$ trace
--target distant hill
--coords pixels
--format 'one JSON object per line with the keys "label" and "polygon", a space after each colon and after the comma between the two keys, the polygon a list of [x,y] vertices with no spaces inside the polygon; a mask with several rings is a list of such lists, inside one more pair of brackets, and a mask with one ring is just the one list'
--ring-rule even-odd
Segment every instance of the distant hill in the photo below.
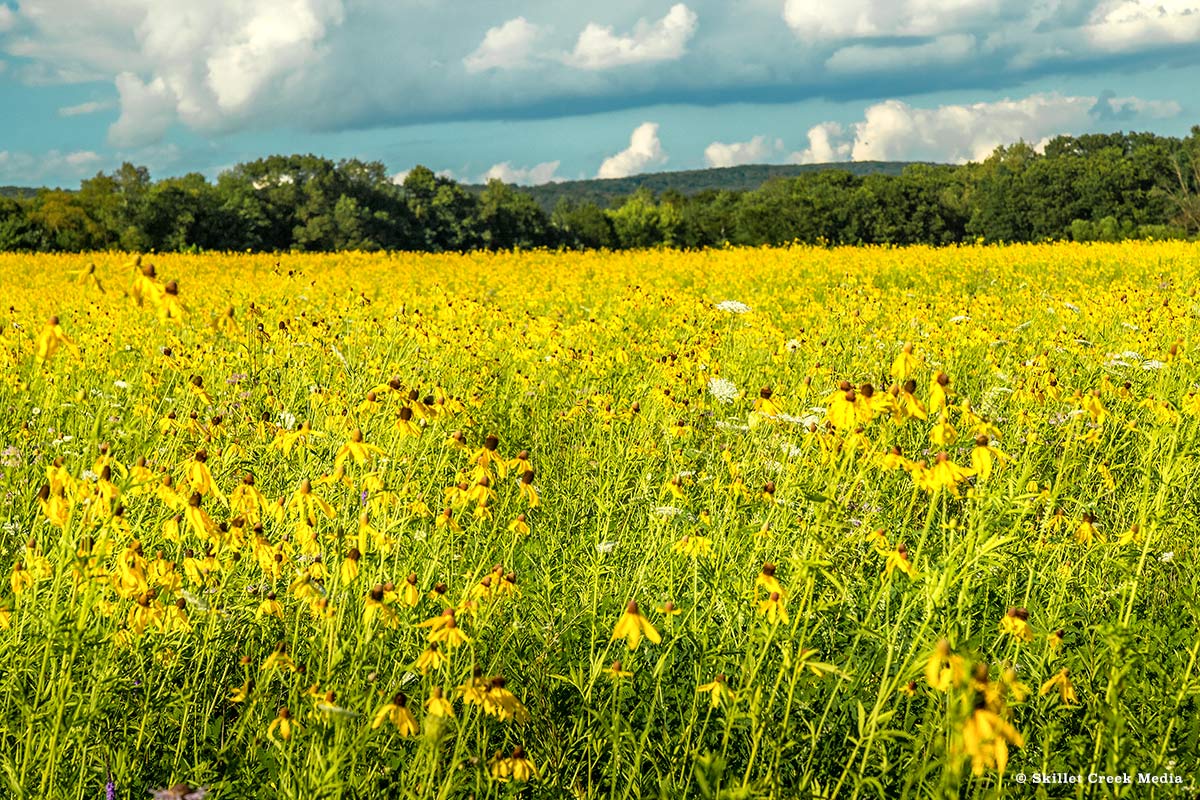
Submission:
{"label": "distant hill", "polygon": [[35,197],[39,189],[29,187],[11,186],[0,186],[0,197],[11,198],[19,198],[23,199]]}
{"label": "distant hill", "polygon": [[[578,201],[592,201],[602,208],[644,187],[657,194],[671,188],[687,196],[710,190],[746,191],[756,189],[769,180],[795,177],[802,174],[832,170],[844,171],[859,176],[870,174],[898,175],[913,162],[860,161],[801,165],[777,165],[759,164],[730,167],[641,174],[625,178],[570,181],[533,186],[520,187],[522,191],[531,195],[545,211],[550,212],[562,197]],[[474,192],[482,191],[483,185],[468,185],[468,189]]]}

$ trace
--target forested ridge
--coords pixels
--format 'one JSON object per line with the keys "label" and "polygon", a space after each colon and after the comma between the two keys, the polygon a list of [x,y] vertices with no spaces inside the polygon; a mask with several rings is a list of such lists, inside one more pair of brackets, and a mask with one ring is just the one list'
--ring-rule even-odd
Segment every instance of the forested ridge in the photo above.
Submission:
{"label": "forested ridge", "polygon": [[[120,169],[82,181],[79,190],[4,188],[0,191],[0,250],[37,251],[135,250],[140,251],[222,250],[283,251],[389,250],[458,251],[475,249],[685,247],[780,244],[790,242],[841,244],[951,244],[968,241],[1007,242],[1196,237],[1200,232],[1200,125],[1182,139],[1140,132],[1055,137],[1040,152],[1024,142],[998,148],[984,161],[957,166],[925,164],[849,164],[817,170],[767,165],[520,188],[493,181],[484,187],[465,186],[419,165],[394,184],[382,162],[336,161],[312,155],[272,156],[232,167],[212,182],[196,173],[154,181],[146,168],[126,163]],[[702,188],[713,185],[751,186],[760,174],[768,179],[756,188]]]}

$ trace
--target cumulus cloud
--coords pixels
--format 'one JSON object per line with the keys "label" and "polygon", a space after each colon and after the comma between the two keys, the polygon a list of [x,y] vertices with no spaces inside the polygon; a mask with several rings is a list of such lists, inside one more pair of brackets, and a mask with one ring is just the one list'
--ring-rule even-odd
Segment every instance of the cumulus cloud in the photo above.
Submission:
{"label": "cumulus cloud", "polygon": [[724,143],[714,141],[703,151],[707,167],[730,167],[748,164],[762,163],[771,160],[775,153],[782,148],[782,142],[778,140],[770,141],[765,136],[759,135],[745,142]]}
{"label": "cumulus cloud", "polygon": [[633,131],[628,148],[604,160],[600,167],[596,177],[604,179],[626,177],[643,172],[649,167],[663,164],[668,160],[658,136],[659,124],[651,122],[644,122]]}
{"label": "cumulus cloud", "polygon": [[468,73],[475,73],[493,69],[505,70],[522,68],[529,65],[534,45],[541,34],[539,26],[530,23],[523,17],[517,17],[487,31],[483,40],[475,51],[462,60]]}
{"label": "cumulus cloud", "polygon": [[543,162],[527,168],[515,167],[508,161],[495,164],[488,169],[479,179],[480,184],[495,179],[507,184],[538,185],[564,180],[556,174],[561,162],[556,160],[548,162]]}
{"label": "cumulus cloud", "polygon": [[303,108],[314,102],[306,93],[305,76],[322,66],[325,36],[343,21],[342,0],[210,0],[200,4],[184,0],[130,0],[116,5],[98,0],[30,0],[22,3],[23,34],[5,46],[8,51],[32,62],[27,76],[47,80],[113,80],[120,97],[121,118],[110,131],[110,141],[123,146],[154,141],[177,118],[193,128],[210,131],[258,123],[273,111],[280,122],[287,111]]}
{"label": "cumulus cloud", "polygon": [[1171,43],[1176,44],[1193,42],[1200,38],[1200,5],[1194,0],[1108,0],[1099,4],[1085,29],[1087,39],[1095,46],[1106,51],[1121,52],[1138,49],[1149,44]]}
{"label": "cumulus cloud", "polygon": [[0,33],[4,33],[10,30],[15,26],[16,20],[16,15],[11,8],[0,2]]}
{"label": "cumulus cloud", "polygon": [[612,27],[589,23],[580,34],[573,52],[567,59],[568,64],[587,70],[601,70],[624,65],[677,59],[684,55],[687,44],[698,28],[698,16],[682,2],[673,6],[663,18],[652,24],[644,19],[639,21],[630,35],[616,35]]}
{"label": "cumulus cloud", "polygon": [[104,81],[114,86],[122,117],[111,133],[114,142],[141,143],[178,126],[207,135],[286,126],[293,131],[328,132],[463,119],[530,119],[675,103],[710,105],[734,99],[794,103],[821,96],[832,101],[863,100],[949,90],[1000,90],[1057,74],[1090,74],[1194,63],[1200,50],[1199,0],[1046,0],[1034,3],[1007,3],[1002,0],[745,0],[667,0],[648,12],[644,2],[614,0],[599,7],[542,0],[526,0],[516,12],[496,16],[496,0],[458,0],[454,6],[456,24],[446,24],[446,4],[423,0],[396,3],[377,0],[59,0],[0,0],[0,14],[10,31],[0,36],[0,56],[18,80],[29,83]]}
{"label": "cumulus cloud", "polygon": [[48,179],[56,180],[63,176],[77,180],[92,172],[104,160],[102,156],[92,150],[84,150],[64,152],[56,149],[41,153],[34,153],[4,150],[0,152],[0,183],[27,184],[40,183]]}
{"label": "cumulus cloud", "polygon": [[121,147],[135,147],[154,143],[160,140],[175,119],[178,99],[161,76],[149,82],[144,82],[130,72],[117,75],[116,84],[120,99],[120,116],[109,128],[108,137],[111,144]]}
{"label": "cumulus cloud", "polygon": [[1127,121],[1139,118],[1154,119],[1168,119],[1182,114],[1182,106],[1175,101],[1148,100],[1136,97],[1119,97],[1110,90],[1106,90],[1097,99],[1090,112],[1096,119],[1108,121]]}
{"label": "cumulus cloud", "polygon": [[873,105],[866,110],[864,120],[854,126],[855,137],[851,154],[852,160],[940,160],[958,163],[986,158],[997,146],[1020,140],[1036,142],[1046,137],[1086,127],[1090,121],[1089,113],[1096,100],[1091,97],[1071,97],[1054,94],[1036,94],[1023,99],[976,103],[969,105],[946,105],[930,109],[916,108],[895,99]]}
{"label": "cumulus cloud", "polygon": [[1007,6],[998,0],[841,0],[831,3],[808,0],[787,0],[784,6],[784,20],[797,36],[810,41],[903,36],[934,36],[969,25],[978,25],[980,21],[997,17]]}
{"label": "cumulus cloud", "polygon": [[62,117],[69,117],[92,114],[109,109],[113,107],[113,103],[106,101],[89,101],[78,104],[58,108],[58,115]]}
{"label": "cumulus cloud", "polygon": [[788,163],[805,164],[819,164],[845,160],[850,154],[852,146],[849,142],[839,141],[844,135],[844,130],[841,125],[833,122],[825,122],[812,127],[807,134],[809,145],[807,149],[789,154]]}
{"label": "cumulus cloud", "polygon": [[922,108],[894,99],[866,107],[863,119],[847,127],[829,121],[813,127],[808,132],[809,148],[789,155],[789,161],[800,163],[822,163],[845,160],[862,161],[909,161],[922,160],[959,163],[986,159],[997,146],[1020,141],[1043,144],[1055,135],[1085,133],[1104,117],[1124,114],[1133,117],[1163,117],[1181,114],[1179,103],[1130,97],[1118,98],[1109,93],[1098,97],[1043,93],[1017,99]]}

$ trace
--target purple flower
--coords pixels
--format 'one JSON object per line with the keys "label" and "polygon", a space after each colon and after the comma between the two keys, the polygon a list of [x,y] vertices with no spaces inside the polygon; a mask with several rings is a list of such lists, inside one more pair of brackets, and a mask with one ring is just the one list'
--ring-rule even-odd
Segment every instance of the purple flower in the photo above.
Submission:
{"label": "purple flower", "polygon": [[367,502],[368,496],[368,492],[365,488],[361,493],[360,498],[360,506],[365,506]]}
{"label": "purple flower", "polygon": [[110,778],[105,785],[105,800],[116,800],[116,793],[115,784]]}

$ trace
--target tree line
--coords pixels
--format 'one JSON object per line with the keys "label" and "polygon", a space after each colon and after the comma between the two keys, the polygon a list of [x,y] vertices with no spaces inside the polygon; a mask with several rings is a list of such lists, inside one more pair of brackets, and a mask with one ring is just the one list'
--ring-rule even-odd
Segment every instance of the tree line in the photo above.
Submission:
{"label": "tree line", "polygon": [[235,166],[211,182],[199,173],[153,181],[147,169],[130,164],[83,181],[77,191],[8,192],[0,200],[0,251],[76,251],[118,249],[133,251],[234,250],[268,251],[407,250],[439,252],[477,249],[687,247],[805,243],[850,244],[936,244],[1194,237],[1200,234],[1200,125],[1186,137],[1166,137],[1144,132],[1056,137],[1039,152],[1024,142],[998,148],[984,161],[957,166],[910,164],[897,173],[856,174],[835,168],[772,180],[753,190],[708,189],[686,194],[673,187],[657,192],[643,188],[605,204],[565,194],[547,212],[530,192],[494,180],[483,187],[466,186],[419,166],[397,185],[382,164],[351,159],[337,162],[312,155],[274,156]]}

